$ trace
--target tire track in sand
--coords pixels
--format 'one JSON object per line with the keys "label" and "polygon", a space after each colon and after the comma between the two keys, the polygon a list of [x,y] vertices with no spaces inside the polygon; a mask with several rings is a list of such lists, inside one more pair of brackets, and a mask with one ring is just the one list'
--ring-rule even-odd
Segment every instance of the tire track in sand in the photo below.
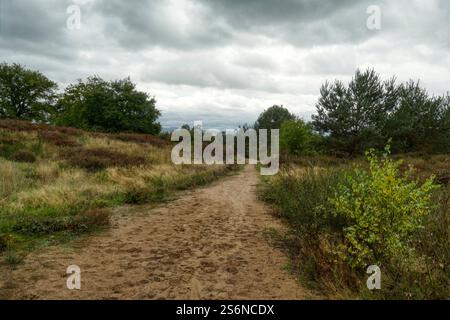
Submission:
{"label": "tire track in sand", "polygon": [[[309,293],[301,287],[294,277],[282,269],[288,258],[278,249],[269,244],[263,233],[268,228],[282,229],[281,224],[264,204],[257,199],[255,190],[259,175],[253,166],[248,166],[238,175],[226,178],[209,186],[186,192],[176,200],[157,207],[143,206],[118,208],[111,229],[101,234],[74,241],[68,246],[51,247],[28,255],[23,264],[13,271],[1,271],[4,276],[0,280],[0,296],[27,299],[301,299],[309,297]],[[82,290],[67,290],[66,285],[66,267],[74,264],[81,267]]]}

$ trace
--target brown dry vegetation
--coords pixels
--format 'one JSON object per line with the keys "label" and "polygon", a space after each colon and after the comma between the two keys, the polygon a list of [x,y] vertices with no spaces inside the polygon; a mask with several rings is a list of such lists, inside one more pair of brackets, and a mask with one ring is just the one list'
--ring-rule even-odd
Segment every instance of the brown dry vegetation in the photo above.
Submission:
{"label": "brown dry vegetation", "polygon": [[37,244],[58,242],[79,233],[107,226],[110,214],[108,208],[123,204],[159,201],[166,199],[171,192],[208,183],[229,172],[233,168],[221,166],[174,166],[170,160],[171,145],[155,136],[131,134],[102,134],[85,132],[77,129],[52,126],[13,120],[0,120],[0,251],[18,250],[33,247]]}
{"label": "brown dry vegetation", "polygon": [[[366,287],[367,274],[365,268],[353,268],[348,262],[348,252],[343,250],[345,243],[344,235],[346,228],[353,227],[355,222],[337,214],[334,207],[330,206],[329,199],[335,197],[338,191],[337,186],[342,185],[352,174],[355,163],[365,170],[369,167],[361,158],[348,161],[333,160],[326,157],[292,157],[284,162],[278,175],[262,179],[260,194],[263,199],[273,204],[276,212],[291,225],[290,231],[279,239],[291,257],[291,270],[298,275],[302,282],[334,299],[349,298],[402,299],[448,299],[450,295],[450,223],[449,197],[450,155],[409,155],[397,155],[393,158],[402,160],[399,174],[411,173],[407,181],[416,181],[420,185],[433,176],[436,185],[428,204],[429,212],[418,222],[421,226],[404,245],[408,247],[409,255],[398,252],[392,255],[388,255],[379,261],[382,272],[382,289],[374,292],[368,291]],[[370,200],[363,201],[362,209]],[[389,225],[383,227],[389,229]]]}

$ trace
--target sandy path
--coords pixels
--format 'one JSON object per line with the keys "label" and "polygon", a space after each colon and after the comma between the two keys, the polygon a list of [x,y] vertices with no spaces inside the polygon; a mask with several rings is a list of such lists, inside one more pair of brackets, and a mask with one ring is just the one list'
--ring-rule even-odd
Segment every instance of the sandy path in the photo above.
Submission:
{"label": "sandy path", "polygon": [[[226,178],[210,186],[185,193],[178,199],[158,207],[139,207],[119,208],[112,228],[101,234],[72,242],[70,246],[58,246],[30,254],[19,268],[13,271],[4,271],[0,283],[0,296],[31,299],[301,299],[307,297],[307,293],[289,273],[283,269],[287,262],[286,256],[267,242],[264,232],[268,228],[281,228],[280,223],[256,197],[255,190],[258,179],[256,168],[248,166],[238,175]],[[67,290],[66,285],[66,270],[69,265],[78,265],[81,269],[81,290]]]}

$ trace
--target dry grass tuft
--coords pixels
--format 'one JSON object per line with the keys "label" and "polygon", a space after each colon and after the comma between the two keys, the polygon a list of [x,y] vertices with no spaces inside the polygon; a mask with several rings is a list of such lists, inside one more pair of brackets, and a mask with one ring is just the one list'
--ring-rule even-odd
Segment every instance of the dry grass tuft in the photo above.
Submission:
{"label": "dry grass tuft", "polygon": [[73,207],[80,206],[102,196],[116,192],[117,188],[110,184],[102,183],[92,175],[82,170],[73,169],[63,171],[58,178],[51,182],[22,192],[18,192],[15,201],[8,204],[4,211],[20,212],[30,208],[37,210],[44,208],[53,208],[56,210],[61,210],[67,207]]}
{"label": "dry grass tuft", "polygon": [[24,190],[29,188],[32,183],[30,179],[26,174],[24,169],[29,165],[25,164],[22,164],[6,160],[0,159],[0,210],[1,208],[1,201],[5,199],[11,195],[19,191]]}
{"label": "dry grass tuft", "polygon": [[44,161],[37,163],[37,164],[35,168],[35,174],[41,183],[48,183],[53,181],[59,177],[61,170],[59,166],[56,162]]}
{"label": "dry grass tuft", "polygon": [[80,232],[81,231],[86,231],[93,228],[98,227],[104,227],[109,225],[110,223],[111,214],[110,210],[102,208],[104,209],[94,209],[83,212],[75,216],[70,223],[70,229]]}

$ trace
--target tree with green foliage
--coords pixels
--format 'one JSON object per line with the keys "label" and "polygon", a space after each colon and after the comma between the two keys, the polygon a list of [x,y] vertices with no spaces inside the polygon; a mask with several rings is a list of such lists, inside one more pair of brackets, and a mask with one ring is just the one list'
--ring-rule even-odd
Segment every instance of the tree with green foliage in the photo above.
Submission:
{"label": "tree with green foliage", "polygon": [[27,120],[39,122],[48,122],[54,111],[53,107],[56,96],[57,84],[49,79],[40,72],[27,69],[19,64],[15,64],[9,65],[5,63],[0,63],[0,118],[7,118]]}
{"label": "tree with green foliage", "polygon": [[333,151],[338,151],[350,154],[358,154],[370,147],[375,147],[385,143],[382,139],[381,132],[385,125],[386,115],[394,109],[397,103],[398,89],[395,83],[395,77],[383,83],[380,77],[372,68],[365,71],[357,70],[356,74],[347,87],[340,81],[335,81],[332,85],[328,82],[323,85],[320,91],[320,97],[316,106],[317,114],[312,116],[314,129],[326,137],[329,148]]}
{"label": "tree with green foliage", "polygon": [[314,151],[314,147],[315,137],[312,130],[311,126],[300,119],[295,120],[291,120],[283,122],[281,126],[280,133],[280,150],[287,152],[294,155],[305,155],[310,154]]}
{"label": "tree with green foliage", "polygon": [[264,129],[280,129],[283,122],[296,119],[295,115],[289,112],[290,111],[282,106],[274,105],[260,114],[254,126],[255,130]]}
{"label": "tree with green foliage", "polygon": [[69,126],[89,130],[109,132],[119,132],[124,131],[151,134],[158,134],[161,129],[160,124],[156,122],[161,113],[156,108],[156,100],[148,95],[147,93],[136,90],[136,86],[129,78],[121,80],[107,82],[99,77],[89,77],[86,81],[79,80],[78,83],[68,86],[57,105],[59,115],[56,120],[56,124]]}
{"label": "tree with green foliage", "polygon": [[395,110],[388,116],[388,120],[384,129],[384,136],[392,138],[393,143],[394,152],[429,151],[449,151],[450,141],[449,142],[450,134],[449,117],[450,113],[449,106],[449,97],[430,97],[427,91],[421,87],[419,82],[411,81],[399,86],[398,93],[399,103]]}
{"label": "tree with green foliage", "polygon": [[438,140],[437,138],[436,144],[442,147],[441,151],[449,152],[450,148],[450,92],[440,98],[440,106],[441,104],[439,116],[440,130],[440,136]]}

